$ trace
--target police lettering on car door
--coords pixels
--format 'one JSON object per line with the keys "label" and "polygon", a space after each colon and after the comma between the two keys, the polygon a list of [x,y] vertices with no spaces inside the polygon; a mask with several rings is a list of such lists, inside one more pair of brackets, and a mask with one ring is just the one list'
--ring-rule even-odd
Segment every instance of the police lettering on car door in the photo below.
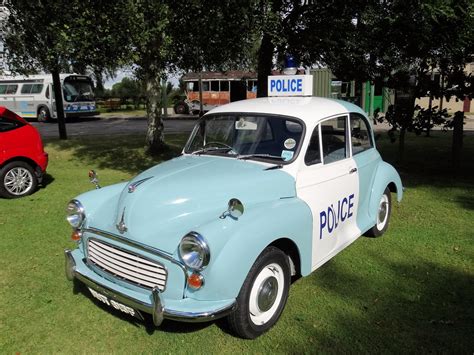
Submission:
{"label": "police lettering on car door", "polygon": [[330,235],[339,225],[339,223],[343,223],[346,219],[350,219],[353,215],[354,199],[354,194],[352,194],[347,197],[345,197],[339,200],[334,204],[332,204],[325,209],[320,212],[320,234],[319,239],[323,239],[323,231],[325,228]]}

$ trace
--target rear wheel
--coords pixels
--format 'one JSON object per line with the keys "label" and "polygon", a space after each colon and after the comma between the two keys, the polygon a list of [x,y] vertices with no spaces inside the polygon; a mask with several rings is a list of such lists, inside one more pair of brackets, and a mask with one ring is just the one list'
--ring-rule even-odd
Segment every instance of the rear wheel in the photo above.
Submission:
{"label": "rear wheel", "polygon": [[387,187],[382,195],[378,205],[376,223],[366,234],[366,236],[371,237],[378,237],[383,235],[388,228],[390,218],[391,210],[391,194],[389,188]]}
{"label": "rear wheel", "polygon": [[38,111],[37,117],[37,121],[40,122],[47,122],[51,120],[51,118],[50,113],[48,108],[44,106],[42,106]]}
{"label": "rear wheel", "polygon": [[32,167],[28,163],[21,161],[16,161],[6,164],[0,171],[0,195],[6,198],[17,198],[31,194],[36,190],[38,183],[37,177]]}
{"label": "rear wheel", "polygon": [[186,103],[182,102],[178,102],[174,107],[174,110],[176,114],[187,114],[189,113],[189,109]]}
{"label": "rear wheel", "polygon": [[275,247],[268,247],[260,255],[250,270],[237,298],[237,306],[235,311],[228,316],[228,322],[232,331],[242,338],[253,339],[264,333],[276,323],[280,316],[285,306],[288,295],[290,282],[290,269],[287,255],[279,249]]}

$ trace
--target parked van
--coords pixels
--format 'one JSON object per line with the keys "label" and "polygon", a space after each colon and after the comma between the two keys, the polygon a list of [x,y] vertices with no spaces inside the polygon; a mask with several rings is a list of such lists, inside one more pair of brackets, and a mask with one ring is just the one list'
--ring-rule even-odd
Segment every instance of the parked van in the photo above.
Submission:
{"label": "parked van", "polygon": [[[37,118],[38,121],[46,121],[57,118],[53,88],[52,77],[49,73],[44,75],[18,76],[12,77],[0,76],[0,104],[24,118]],[[65,117],[91,116],[97,114],[96,105],[93,90],[93,84],[91,78],[85,75],[69,74],[61,74],[60,77],[62,88]]]}

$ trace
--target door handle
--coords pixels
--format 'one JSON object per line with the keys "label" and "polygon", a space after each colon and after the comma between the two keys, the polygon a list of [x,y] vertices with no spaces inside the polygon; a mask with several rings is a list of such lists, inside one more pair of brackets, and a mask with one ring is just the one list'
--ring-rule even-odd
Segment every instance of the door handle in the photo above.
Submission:
{"label": "door handle", "polygon": [[357,168],[352,168],[349,172],[349,174],[351,174],[357,172]]}

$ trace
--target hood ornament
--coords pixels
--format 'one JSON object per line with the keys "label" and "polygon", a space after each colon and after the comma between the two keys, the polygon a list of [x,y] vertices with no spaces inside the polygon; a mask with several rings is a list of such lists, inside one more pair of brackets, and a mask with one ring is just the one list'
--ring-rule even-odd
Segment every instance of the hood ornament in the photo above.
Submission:
{"label": "hood ornament", "polygon": [[122,234],[126,232],[128,229],[125,224],[124,220],[125,214],[125,209],[124,207],[123,212],[121,218],[119,222],[116,226],[117,230]]}
{"label": "hood ornament", "polygon": [[128,193],[133,193],[139,185],[148,180],[152,178],[154,176],[150,176],[152,177],[149,177],[142,179],[130,184],[128,187]]}
{"label": "hood ornament", "polygon": [[102,187],[99,184],[98,176],[96,172],[94,170],[90,170],[88,174],[90,181],[90,182],[94,184],[96,189],[100,189]]}

